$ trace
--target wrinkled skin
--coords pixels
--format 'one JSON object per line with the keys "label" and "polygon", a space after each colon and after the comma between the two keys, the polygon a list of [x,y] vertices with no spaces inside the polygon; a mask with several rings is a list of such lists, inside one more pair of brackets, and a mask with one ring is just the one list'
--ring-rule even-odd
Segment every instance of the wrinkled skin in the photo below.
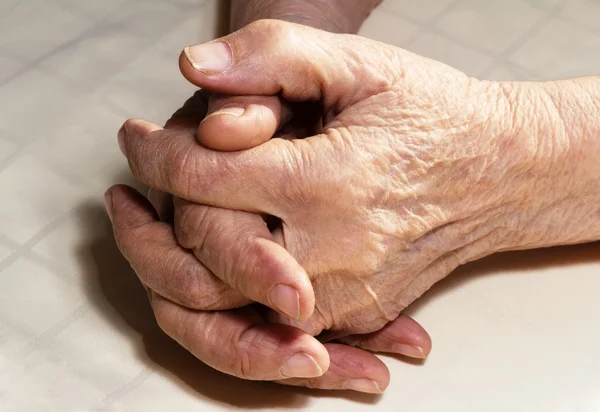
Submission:
{"label": "wrinkled skin", "polygon": [[[178,242],[209,267],[228,267],[219,277],[238,290],[248,290],[255,280],[236,275],[245,262],[272,263],[282,256],[237,228],[246,226],[227,225],[221,222],[251,223],[255,213],[274,216],[282,222],[273,232],[274,242],[284,247],[307,272],[314,288],[314,313],[306,320],[277,319],[298,326],[313,335],[327,329],[335,334],[366,333],[380,329],[429,288],[459,265],[498,251],[589,241],[598,235],[598,226],[566,231],[564,224],[548,225],[568,210],[570,219],[583,221],[590,208],[565,208],[565,198],[583,204],[590,178],[576,179],[573,172],[564,168],[567,158],[573,159],[567,136],[554,126],[560,121],[555,100],[546,85],[480,82],[448,67],[394,47],[352,36],[333,35],[279,22],[262,21],[224,38],[231,49],[232,63],[220,74],[181,59],[182,73],[195,84],[222,93],[280,95],[288,101],[321,101],[325,121],[322,133],[301,140],[274,139],[249,150],[221,154],[197,145],[194,133],[174,133],[140,120],[126,122],[121,142],[134,174],[150,186],[176,195],[175,230]],[[209,247],[218,242],[244,248],[247,259],[228,262],[228,250],[220,251]],[[218,220],[202,204],[220,208]],[[587,159],[583,171],[594,160]]]}
{"label": "wrinkled skin", "polygon": [[[110,190],[111,216],[118,245],[147,289],[159,323],[166,332],[206,363],[222,371],[247,379],[273,380],[282,377],[279,362],[300,349],[316,358],[321,367],[321,371],[302,370],[294,372],[307,376],[311,373],[318,373],[314,378],[283,379],[280,383],[326,389],[349,389],[371,393],[379,393],[387,387],[390,378],[386,366],[369,352],[351,347],[362,348],[370,351],[394,353],[416,358],[425,358],[431,349],[431,340],[421,326],[407,316],[400,316],[375,333],[343,337],[350,346],[328,343],[323,346],[316,341],[298,335],[297,331],[286,329],[276,330],[264,324],[269,312],[256,306],[245,296],[221,281],[187,251],[177,244],[171,225],[173,221],[173,201],[171,195],[150,188],[148,196],[154,210],[149,210],[148,202],[130,188],[114,187]],[[274,134],[266,125],[272,124],[272,115],[283,111],[286,124],[281,126],[277,136],[300,135],[306,133],[308,124],[314,124],[312,105],[288,105],[275,97],[253,96],[249,98],[236,96],[214,96],[199,90],[165,125],[165,129],[195,133],[205,146],[218,136],[230,139],[219,142],[221,149],[230,149],[232,145],[250,145],[255,138],[267,140]],[[229,116],[220,116],[224,101],[226,106],[242,103],[253,107],[238,123],[229,123]],[[231,217],[228,211],[195,205],[196,209],[225,212],[223,222],[227,223]],[[330,362],[328,367],[322,349],[326,349]],[[222,310],[245,306],[236,312]],[[248,127],[249,122],[262,127],[256,128]],[[156,220],[155,212],[160,218],[165,224]],[[215,333],[204,333],[207,328]],[[222,134],[215,137],[216,129]]]}
{"label": "wrinkled skin", "polygon": [[[194,145],[174,144],[170,138],[165,158],[171,163],[150,160],[143,164],[135,154],[146,150],[145,160],[150,159],[150,146],[129,138],[127,151],[134,173],[154,187],[162,185],[150,166],[178,171],[169,176],[169,188],[180,197],[217,206],[268,213],[281,219],[280,241],[311,277],[316,297],[316,312],[304,327],[315,333],[322,329],[366,333],[380,328],[438,280],[460,264],[480,256],[516,246],[518,239],[501,228],[511,217],[511,208],[521,203],[528,190],[528,171],[535,163],[526,136],[515,142],[510,103],[498,85],[478,82],[449,67],[383,44],[348,36],[336,36],[275,22],[258,22],[227,38],[234,48],[242,48],[249,37],[267,50],[265,56],[275,55],[278,45],[268,39],[276,31],[298,49],[302,44],[296,39],[320,33],[342,59],[329,58],[329,65],[313,67],[304,62],[298,66],[325,85],[323,91],[311,84],[300,86],[295,78],[273,80],[291,84],[277,87],[284,90],[284,97],[307,100],[322,94],[326,121],[323,133],[303,140],[272,140],[255,149],[231,154],[220,165],[232,178],[216,179],[204,166],[202,156],[218,156]],[[193,204],[180,201],[174,218],[179,243],[192,250],[203,247],[191,233],[207,231],[205,216]],[[252,170],[242,164],[263,154],[279,161],[271,177],[263,174],[273,161],[264,161]],[[160,141],[160,129],[153,132],[132,121],[125,127],[130,135],[140,129],[148,141]],[[502,179],[515,184],[509,192],[494,184]],[[328,58],[319,46],[313,46],[317,58]],[[206,76],[224,83],[226,77],[235,77],[235,70],[228,76]],[[263,85],[267,93],[274,89]]]}

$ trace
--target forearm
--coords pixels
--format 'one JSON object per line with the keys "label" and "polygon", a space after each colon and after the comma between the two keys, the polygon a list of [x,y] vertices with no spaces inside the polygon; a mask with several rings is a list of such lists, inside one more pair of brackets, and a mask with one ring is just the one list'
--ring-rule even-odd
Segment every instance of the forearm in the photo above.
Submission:
{"label": "forearm", "polygon": [[537,207],[524,207],[534,212],[528,226],[522,228],[524,241],[519,245],[520,249],[579,243],[600,240],[600,151],[600,76],[567,80],[537,83],[518,83],[514,85],[515,111],[515,137],[525,144],[521,146],[531,159],[530,167],[523,169],[522,175],[528,177],[529,185],[522,198],[525,205],[535,204]]}
{"label": "forearm", "polygon": [[254,21],[261,19],[277,19],[297,23],[332,32],[343,33],[356,33],[363,22],[374,8],[379,4],[382,0],[231,0],[231,30],[234,31]]}
{"label": "forearm", "polygon": [[544,87],[559,120],[553,121],[555,128],[553,147],[556,170],[565,170],[563,178],[558,180],[563,182],[566,195],[571,201],[564,201],[568,205],[565,211],[565,217],[573,217],[567,228],[573,242],[569,243],[600,240],[600,83],[600,77],[583,78],[545,83]]}

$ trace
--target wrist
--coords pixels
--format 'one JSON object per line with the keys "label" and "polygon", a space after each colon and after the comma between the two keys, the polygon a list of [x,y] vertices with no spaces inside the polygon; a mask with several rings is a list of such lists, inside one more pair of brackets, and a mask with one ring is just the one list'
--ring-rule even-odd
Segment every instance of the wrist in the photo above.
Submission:
{"label": "wrist", "polygon": [[545,117],[551,132],[553,146],[552,164],[555,169],[556,182],[566,200],[563,201],[563,223],[566,239],[563,243],[579,243],[600,239],[600,217],[597,206],[600,202],[600,139],[600,77],[595,77],[584,78],[541,83],[540,85],[548,102],[550,115]]}
{"label": "wrist", "polygon": [[600,218],[597,213],[597,205],[600,200],[600,163],[598,159],[600,153],[600,81],[590,78],[551,82],[516,82],[498,83],[499,98],[508,109],[505,117],[506,131],[502,137],[506,154],[513,159],[506,170],[505,189],[511,192],[511,201],[518,206],[509,225],[515,229],[512,238],[516,240],[510,249],[522,249],[581,243],[600,239]]}
{"label": "wrist", "polygon": [[232,0],[231,7],[231,30],[235,31],[254,21],[262,19],[276,19],[304,25],[327,31],[339,33],[356,33],[363,22],[373,9],[382,0],[249,0]]}

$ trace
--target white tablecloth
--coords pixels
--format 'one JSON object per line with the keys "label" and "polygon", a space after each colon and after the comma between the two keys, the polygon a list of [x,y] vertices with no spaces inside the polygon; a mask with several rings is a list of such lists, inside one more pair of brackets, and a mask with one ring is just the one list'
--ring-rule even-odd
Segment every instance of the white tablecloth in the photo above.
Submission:
{"label": "white tablecloth", "polygon": [[[0,0],[0,411],[180,411],[247,409],[381,410],[386,411],[578,411],[600,411],[600,301],[600,246],[593,245],[500,255],[463,267],[417,302],[409,311],[432,335],[435,349],[425,364],[385,357],[392,373],[392,385],[382,397],[337,392],[322,392],[238,380],[210,370],[163,335],[155,324],[141,287],[115,247],[101,197],[109,184],[132,181],[116,143],[116,131],[127,117],[143,117],[162,123],[194,90],[178,74],[177,56],[184,45],[212,38],[219,24],[217,0]],[[475,76],[494,79],[541,79],[600,73],[600,3],[595,0],[388,0],[371,16],[362,33],[447,62]]]}

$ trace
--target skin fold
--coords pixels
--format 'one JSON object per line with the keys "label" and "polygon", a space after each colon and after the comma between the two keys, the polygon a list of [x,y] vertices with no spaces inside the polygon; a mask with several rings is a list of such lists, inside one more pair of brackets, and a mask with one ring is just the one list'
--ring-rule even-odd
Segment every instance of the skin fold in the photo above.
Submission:
{"label": "skin fold", "polygon": [[[149,205],[123,186],[109,190],[107,200],[119,246],[150,289],[155,315],[164,330],[207,364],[242,377],[255,378],[257,368],[250,358],[228,368],[223,359],[240,359],[239,348],[270,348],[271,364],[265,364],[260,379],[290,377],[277,362],[289,360],[287,351],[278,358],[283,340],[311,359],[303,364],[305,375],[283,383],[378,392],[386,387],[387,379],[377,380],[368,373],[378,368],[366,352],[353,352],[363,365],[359,378],[333,359],[339,350],[357,349],[332,343],[321,347],[311,336],[326,330],[341,341],[379,351],[376,333],[387,334],[402,310],[457,266],[499,251],[588,242],[598,238],[596,163],[600,86],[595,78],[546,83],[481,82],[444,65],[388,45],[349,35],[333,34],[273,20],[253,23],[223,39],[186,50],[179,62],[184,76],[197,86],[228,95],[273,97],[247,111],[265,119],[265,133],[280,131],[294,116],[294,104],[319,104],[324,125],[314,136],[287,130],[288,137],[264,141],[254,133],[247,141],[263,144],[242,151],[218,152],[199,144],[211,129],[207,122],[231,115],[211,116],[196,129],[192,123],[174,121],[165,129],[146,121],[129,120],[120,132],[120,143],[135,176],[155,190],[174,194],[173,226],[159,221]],[[275,309],[267,318],[283,325],[268,325],[259,313],[244,309],[220,313],[199,312],[192,309],[219,309],[217,302],[201,308],[178,287],[147,268],[162,264],[156,259],[136,259],[134,247],[158,239],[163,235],[162,246],[182,245],[187,268],[200,261],[205,271],[194,277],[196,290],[220,293],[233,308],[255,300]],[[204,344],[217,326],[234,331],[233,354],[220,347],[222,354]],[[296,304],[283,310],[270,299],[275,284],[291,287],[297,294]],[[269,231],[263,216],[274,216],[278,224]],[[215,107],[225,107],[222,96],[215,97]],[[155,200],[158,211],[165,209]]]}

